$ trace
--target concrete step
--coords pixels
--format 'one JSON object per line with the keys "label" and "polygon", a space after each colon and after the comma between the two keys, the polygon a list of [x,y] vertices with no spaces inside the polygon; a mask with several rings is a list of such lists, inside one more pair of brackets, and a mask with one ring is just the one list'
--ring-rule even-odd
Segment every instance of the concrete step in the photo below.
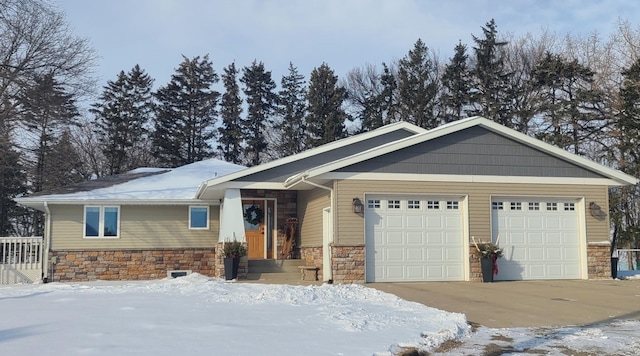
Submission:
{"label": "concrete step", "polygon": [[247,274],[247,281],[270,281],[274,282],[278,281],[282,282],[293,281],[301,280],[301,274],[298,270],[294,273],[290,272],[265,273],[260,272],[256,273],[251,272]]}
{"label": "concrete step", "polygon": [[304,266],[304,260],[248,260],[248,269],[249,273],[300,273],[298,266]]}

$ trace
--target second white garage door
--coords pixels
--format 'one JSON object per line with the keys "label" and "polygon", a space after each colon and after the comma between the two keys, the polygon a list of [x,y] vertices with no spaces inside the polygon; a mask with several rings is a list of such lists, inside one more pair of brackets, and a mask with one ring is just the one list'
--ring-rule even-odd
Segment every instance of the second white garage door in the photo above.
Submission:
{"label": "second white garage door", "polygon": [[578,206],[579,200],[575,199],[540,198],[493,198],[492,203],[492,227],[494,238],[499,234],[500,238],[499,244],[504,250],[504,257],[498,260],[499,274],[494,276],[494,280],[531,280],[554,279],[581,279],[581,262]]}
{"label": "second white garage door", "polygon": [[464,280],[464,269],[463,218],[462,199],[458,197],[435,197],[396,195],[367,195],[365,201],[366,267],[366,282],[438,281],[457,281]]}

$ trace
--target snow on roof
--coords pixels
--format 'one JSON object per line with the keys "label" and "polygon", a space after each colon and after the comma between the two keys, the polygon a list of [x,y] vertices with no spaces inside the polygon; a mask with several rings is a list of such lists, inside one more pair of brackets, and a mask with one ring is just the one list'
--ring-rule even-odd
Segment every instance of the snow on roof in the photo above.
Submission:
{"label": "snow on roof", "polygon": [[139,168],[125,174],[146,174],[139,178],[106,187],[84,191],[79,191],[67,194],[58,194],[42,195],[17,199],[21,203],[41,201],[95,200],[176,200],[193,199],[201,183],[209,179],[235,172],[247,168],[242,166],[215,159],[208,159],[172,169],[160,168]]}

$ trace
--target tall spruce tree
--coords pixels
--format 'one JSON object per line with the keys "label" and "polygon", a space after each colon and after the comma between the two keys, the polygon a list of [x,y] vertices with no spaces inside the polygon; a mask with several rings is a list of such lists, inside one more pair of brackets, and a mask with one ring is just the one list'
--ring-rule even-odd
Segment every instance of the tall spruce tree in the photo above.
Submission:
{"label": "tall spruce tree", "polygon": [[[621,103],[620,111],[613,121],[612,137],[616,142],[608,147],[609,153],[618,164],[617,168],[628,174],[636,177],[640,176],[640,133],[640,59],[622,72],[623,82],[619,92]],[[610,200],[611,222],[613,228],[612,249],[621,248],[640,249],[640,185],[631,186],[617,187],[610,190]]]}
{"label": "tall spruce tree", "polygon": [[102,144],[101,149],[108,162],[108,174],[112,175],[136,168],[147,163],[140,161],[140,152],[144,150],[144,143],[148,133],[147,125],[151,120],[153,113],[153,102],[152,91],[153,79],[136,64],[127,74],[122,70],[115,81],[108,81],[98,102],[92,105],[92,111],[96,117],[97,132],[101,138]]}
{"label": "tall spruce tree", "polygon": [[509,78],[511,74],[505,70],[503,48],[508,42],[498,40],[497,26],[493,18],[482,28],[484,36],[481,38],[472,36],[475,43],[474,51],[476,64],[472,72],[474,83],[472,90],[472,100],[475,106],[471,114],[483,116],[508,127],[513,127],[511,115],[511,99],[512,95],[509,91]]}
{"label": "tall spruce tree", "polygon": [[242,99],[240,96],[240,89],[238,83],[238,76],[239,72],[236,68],[235,63],[231,63],[228,67],[224,68],[224,72],[221,76],[225,91],[222,96],[220,107],[220,114],[222,121],[222,125],[218,129],[220,135],[218,149],[225,161],[240,164],[242,163],[242,146],[243,138],[241,121],[242,107]]}
{"label": "tall spruce tree", "polygon": [[282,77],[281,84],[282,89],[278,94],[278,100],[277,111],[279,115],[279,119],[275,126],[279,138],[275,148],[278,156],[284,157],[301,152],[305,149],[306,135],[306,129],[305,120],[307,104],[306,99],[307,92],[303,75],[299,73],[297,68],[290,61],[288,71],[288,75]]}
{"label": "tall spruce tree", "polygon": [[437,110],[437,103],[439,91],[439,83],[438,66],[434,59],[429,54],[428,48],[420,38],[414,43],[414,48],[402,59],[398,63],[398,101],[401,119],[407,121],[424,128],[433,128],[439,125]]}
{"label": "tall spruce tree", "polygon": [[383,116],[383,120],[382,124],[385,125],[398,121],[398,108],[397,93],[398,85],[395,72],[394,71],[393,66],[389,66],[385,63],[382,63],[383,69],[380,79],[382,88],[378,101],[380,103]]}
{"label": "tall spruce tree", "polygon": [[34,86],[25,90],[20,98],[22,103],[23,113],[23,122],[27,130],[33,134],[35,141],[31,149],[33,153],[34,161],[31,175],[32,191],[37,192],[42,191],[45,185],[45,180],[49,178],[45,171],[45,166],[47,166],[51,147],[64,129],[76,123],[75,118],[79,115],[72,95],[67,93],[63,87],[56,81],[52,73],[36,78]]}
{"label": "tall spruce tree", "polygon": [[6,121],[0,119],[0,236],[12,236],[16,235],[15,224],[18,208],[13,199],[19,195],[27,192],[25,170],[21,163],[21,156],[19,152],[14,149],[14,144],[11,139],[11,130]]}
{"label": "tall spruce tree", "polygon": [[576,154],[583,154],[581,148],[585,140],[600,129],[598,112],[593,109],[599,105],[600,95],[592,87],[593,78],[595,73],[590,69],[580,64],[577,60],[567,61],[559,55],[548,53],[535,69],[532,77],[535,82],[534,87],[541,91],[539,112],[544,122],[537,132],[537,137],[564,149],[570,150]]}
{"label": "tall spruce tree", "polygon": [[347,96],[347,90],[338,84],[338,78],[327,64],[323,63],[320,67],[314,68],[311,74],[310,79],[308,98],[308,106],[307,125],[308,135],[307,148],[319,146],[323,144],[337,140],[346,136],[345,121],[348,118],[342,106]]}
{"label": "tall spruce tree", "polygon": [[443,88],[442,99],[442,116],[445,122],[450,122],[459,120],[467,116],[465,111],[469,110],[471,90],[471,82],[470,71],[468,62],[467,47],[460,42],[455,47],[454,52],[454,56],[450,59],[450,63],[446,65],[441,79]]}
{"label": "tall spruce tree", "polygon": [[250,67],[243,67],[243,75],[240,80],[244,86],[243,91],[246,97],[247,111],[247,117],[241,121],[245,144],[244,151],[245,162],[250,166],[254,166],[262,163],[267,145],[265,134],[265,130],[272,122],[272,115],[274,111],[277,98],[275,91],[276,85],[271,76],[271,72],[265,70],[263,63],[254,60]]}
{"label": "tall spruce tree", "polygon": [[197,56],[191,59],[183,56],[183,60],[167,85],[159,88],[155,95],[158,102],[155,118],[154,132],[152,136],[154,151],[154,156],[161,165],[172,167],[180,166],[202,160],[213,156],[212,141],[216,135],[215,125],[217,118],[217,105],[220,93],[210,88],[219,80],[208,55],[203,57]]}

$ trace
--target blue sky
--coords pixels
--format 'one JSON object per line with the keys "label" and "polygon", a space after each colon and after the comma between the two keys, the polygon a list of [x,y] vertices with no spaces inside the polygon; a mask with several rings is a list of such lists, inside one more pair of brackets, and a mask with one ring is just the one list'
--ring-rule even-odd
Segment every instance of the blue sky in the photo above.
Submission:
{"label": "blue sky", "polygon": [[322,1],[300,0],[88,0],[51,0],[64,12],[74,34],[88,39],[99,56],[96,71],[101,87],[108,80],[114,80],[120,70],[128,71],[137,63],[154,78],[156,87],[167,83],[184,55],[190,58],[208,53],[218,73],[234,60],[238,67],[250,65],[253,60],[263,61],[278,85],[291,60],[307,80],[312,69],[325,62],[341,77],[354,68],[369,63],[379,65],[404,57],[419,37],[445,60],[459,40],[468,45],[473,44],[471,35],[482,36],[481,26],[494,17],[500,32],[518,35],[541,32],[545,29],[562,37],[566,34],[587,35],[595,32],[607,37],[615,28],[619,18],[628,19],[633,27],[639,27],[640,1],[634,0],[560,0],[556,1],[544,0],[438,0],[326,0]]}

